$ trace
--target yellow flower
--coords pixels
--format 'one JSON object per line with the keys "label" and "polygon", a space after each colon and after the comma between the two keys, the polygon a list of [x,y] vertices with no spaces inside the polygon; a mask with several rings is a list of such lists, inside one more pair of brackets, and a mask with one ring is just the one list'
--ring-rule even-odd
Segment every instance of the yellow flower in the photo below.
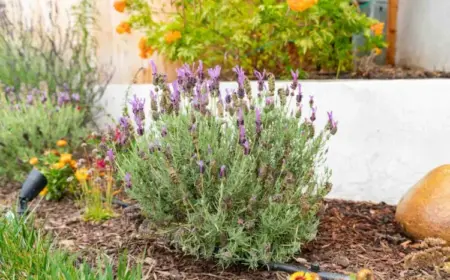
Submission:
{"label": "yellow flower", "polygon": [[68,144],[66,140],[60,139],[62,140],[58,140],[56,144],[58,147],[64,147],[68,145],[66,144]]}
{"label": "yellow flower", "polygon": [[382,35],[383,33],[384,27],[384,23],[380,22],[379,23],[373,24],[370,28],[373,33],[377,36]]}
{"label": "yellow flower", "polygon": [[116,31],[118,34],[122,34],[126,33],[131,34],[131,27],[129,23],[127,22],[122,22],[116,27]]}
{"label": "yellow flower", "polygon": [[300,271],[301,272],[296,272],[290,276],[289,280],[320,280],[320,278],[318,274],[310,272],[306,272]]}
{"label": "yellow flower", "polygon": [[34,157],[30,159],[29,162],[31,165],[36,165],[39,161],[37,157]]}
{"label": "yellow flower", "polygon": [[85,168],[81,168],[79,169],[75,172],[75,176],[79,182],[83,183],[84,182],[88,179],[88,170]]}
{"label": "yellow flower", "polygon": [[64,153],[66,154],[61,154],[60,159],[59,161],[64,164],[70,164],[72,160],[72,155],[70,154]]}
{"label": "yellow flower", "polygon": [[117,12],[123,13],[126,7],[126,2],[122,0],[123,1],[115,1],[114,3],[114,7]]}
{"label": "yellow flower", "polygon": [[165,41],[169,44],[170,44],[182,38],[181,33],[180,31],[171,31],[164,35]]}
{"label": "yellow flower", "polygon": [[317,1],[319,0],[287,0],[287,3],[290,9],[294,11],[301,12],[302,12],[310,8],[319,2]]}
{"label": "yellow flower", "polygon": [[54,169],[61,169],[65,167],[65,164],[63,162],[59,162],[52,165],[53,170]]}
{"label": "yellow flower", "polygon": [[45,196],[48,192],[48,187],[47,186],[38,194],[41,196]]}
{"label": "yellow flower", "polygon": [[377,57],[379,55],[383,52],[382,51],[380,48],[374,48],[373,51]]}

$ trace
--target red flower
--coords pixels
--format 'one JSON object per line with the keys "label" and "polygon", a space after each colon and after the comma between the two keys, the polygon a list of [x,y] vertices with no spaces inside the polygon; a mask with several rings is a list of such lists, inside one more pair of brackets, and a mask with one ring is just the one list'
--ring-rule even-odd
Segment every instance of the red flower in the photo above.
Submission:
{"label": "red flower", "polygon": [[81,110],[81,106],[77,106],[76,108],[79,112]]}
{"label": "red flower", "polygon": [[120,128],[116,128],[115,135],[115,141],[120,141],[121,137],[121,133],[119,129]]}
{"label": "red flower", "polygon": [[104,159],[98,159],[96,162],[97,167],[98,169],[102,169],[106,168],[106,164]]}

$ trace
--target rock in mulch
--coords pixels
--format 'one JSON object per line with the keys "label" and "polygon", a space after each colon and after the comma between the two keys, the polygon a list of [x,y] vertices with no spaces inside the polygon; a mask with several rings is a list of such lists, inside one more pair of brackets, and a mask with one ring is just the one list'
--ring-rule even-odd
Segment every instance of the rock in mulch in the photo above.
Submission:
{"label": "rock in mulch", "polygon": [[428,237],[440,238],[450,243],[450,165],[444,165],[432,170],[407,192],[398,204],[396,214],[396,219],[408,235],[417,240],[422,240]]}

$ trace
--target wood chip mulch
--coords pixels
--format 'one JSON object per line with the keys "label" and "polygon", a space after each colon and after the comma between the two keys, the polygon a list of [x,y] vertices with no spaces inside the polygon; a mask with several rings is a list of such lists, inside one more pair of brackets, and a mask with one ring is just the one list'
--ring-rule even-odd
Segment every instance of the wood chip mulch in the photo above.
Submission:
{"label": "wood chip mulch", "polygon": [[[91,223],[82,221],[80,207],[72,200],[66,198],[59,202],[33,201],[32,207],[36,206],[36,224],[53,235],[57,244],[71,251],[77,252],[87,261],[94,264],[99,253],[104,253],[114,259],[126,249],[132,262],[143,262],[146,279],[234,279],[238,280],[267,279],[287,279],[287,274],[264,271],[250,271],[245,267],[236,266],[224,270],[210,262],[193,259],[176,252],[165,243],[145,232],[145,221],[136,206],[123,209],[117,208],[117,217],[103,223]],[[395,207],[381,203],[354,202],[339,200],[327,200],[322,216],[317,238],[312,242],[305,245],[302,252],[293,263],[308,265],[318,263],[322,271],[339,272],[356,272],[364,267],[374,270],[375,279],[450,279],[450,273],[435,267],[418,267],[406,269],[404,260],[414,252],[421,253],[427,247],[419,242],[413,242],[403,235],[394,221]],[[14,190],[0,187],[0,205],[11,207],[18,192],[17,185]]]}

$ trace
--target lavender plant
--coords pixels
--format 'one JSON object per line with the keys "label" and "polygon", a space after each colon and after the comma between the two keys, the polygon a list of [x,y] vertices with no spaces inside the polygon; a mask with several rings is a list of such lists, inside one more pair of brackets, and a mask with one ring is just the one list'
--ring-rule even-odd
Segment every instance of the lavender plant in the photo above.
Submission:
{"label": "lavender plant", "polygon": [[26,172],[30,170],[33,164],[29,160],[42,154],[47,150],[53,149],[56,142],[61,139],[67,139],[72,146],[77,146],[86,132],[86,128],[82,125],[85,115],[85,109],[80,106],[78,94],[70,92],[68,88],[62,88],[54,94],[49,94],[46,84],[42,83],[40,88],[28,89],[24,87],[18,90],[10,87],[0,87],[0,175],[21,180]]}
{"label": "lavender plant", "polygon": [[[294,73],[294,81],[291,86],[276,91],[274,76],[264,72],[254,71],[258,81],[257,92],[253,92],[245,72],[239,67],[234,68],[237,80],[237,90],[220,91],[218,85],[220,67],[209,69],[207,78],[203,78],[202,67],[194,68],[187,65],[178,70],[178,80],[169,85],[161,75],[155,90],[151,92],[151,111],[146,114],[151,127],[145,134],[140,130],[144,115],[142,101],[132,100],[132,116],[123,116],[119,129],[128,141],[120,141],[121,145],[128,143],[127,150],[118,154],[116,160],[120,173],[125,176],[127,186],[132,197],[138,201],[158,231],[170,239],[174,245],[186,253],[199,257],[216,259],[223,265],[239,262],[254,268],[262,262],[277,261],[286,261],[299,251],[302,245],[315,237],[319,221],[318,214],[325,196],[330,190],[330,171],[324,166],[327,140],[337,132],[337,123],[329,111],[327,126],[320,130],[315,127],[318,110],[312,98],[309,104],[311,115],[305,117],[302,108],[303,93]],[[135,119],[134,129],[130,130],[130,117]]]}

